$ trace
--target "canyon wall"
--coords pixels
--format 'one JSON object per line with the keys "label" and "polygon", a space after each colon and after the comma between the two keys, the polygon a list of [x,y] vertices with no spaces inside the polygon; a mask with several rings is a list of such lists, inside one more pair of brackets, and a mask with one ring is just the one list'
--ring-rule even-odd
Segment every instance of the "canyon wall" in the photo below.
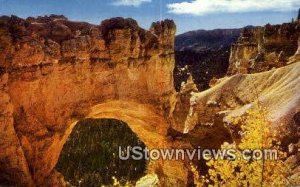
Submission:
{"label": "canyon wall", "polygon": [[[288,157],[285,161],[289,165],[292,172],[289,180],[296,184],[300,184],[300,179],[299,175],[300,167],[299,165],[300,127],[299,119],[300,107],[300,20],[290,23],[285,23],[281,25],[267,25],[264,27],[248,27],[244,28],[237,42],[232,45],[227,76],[219,79],[213,78],[209,84],[210,88],[204,91],[198,92],[191,76],[181,87],[178,100],[174,112],[175,119],[180,118],[177,124],[184,124],[182,131],[186,133],[185,139],[195,147],[199,146],[203,148],[219,148],[222,143],[227,142],[239,142],[241,137],[241,129],[235,125],[232,125],[232,118],[244,115],[249,109],[253,109],[258,105],[264,108],[268,113],[267,118],[272,125],[271,130],[280,132],[281,148],[286,151]],[[202,73],[192,75],[194,76],[203,77]]]}
{"label": "canyon wall", "polygon": [[230,75],[238,73],[252,73],[266,71],[275,68],[281,67],[291,63],[297,61],[294,57],[298,47],[298,41],[300,37],[300,20],[289,23],[285,23],[278,25],[272,25],[268,24],[263,27],[247,27],[242,31],[241,35],[236,43],[232,45],[231,50],[229,66],[227,73]]}
{"label": "canyon wall", "polygon": [[[169,20],[153,23],[149,31],[140,28],[135,21],[131,19],[115,18],[103,21],[100,25],[93,25],[88,23],[68,21],[64,16],[53,16],[23,19],[13,16],[9,17],[5,16],[0,18],[0,133],[1,137],[0,142],[0,184],[25,186],[44,185],[57,176],[53,169],[58,159],[60,151],[77,121],[84,118],[114,118],[126,122],[130,127],[148,147],[166,147],[172,144],[166,137],[168,129],[172,126],[172,121],[169,116],[172,111],[173,100],[175,92],[173,85],[174,53],[174,37],[176,28],[174,22]],[[173,171],[176,164],[164,165],[159,168],[162,174],[166,173],[165,166]],[[171,174],[179,180],[186,180],[187,176],[180,176],[181,172]]]}

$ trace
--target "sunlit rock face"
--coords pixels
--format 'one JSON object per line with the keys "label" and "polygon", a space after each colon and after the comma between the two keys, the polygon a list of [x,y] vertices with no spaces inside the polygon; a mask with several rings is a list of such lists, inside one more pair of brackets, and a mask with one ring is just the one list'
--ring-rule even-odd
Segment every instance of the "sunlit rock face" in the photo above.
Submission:
{"label": "sunlit rock face", "polygon": [[[288,142],[298,142],[299,132],[299,128],[295,127],[296,121],[297,121],[296,117],[300,110],[300,86],[299,82],[300,72],[300,63],[299,61],[289,65],[269,71],[253,74],[240,74],[220,79],[209,90],[202,92],[193,94],[191,99],[196,103],[190,107],[191,114],[187,117],[187,121],[190,121],[188,128],[191,130],[198,126],[204,126],[207,124],[213,124],[211,128],[220,128],[213,123],[219,118],[228,125],[233,117],[240,116],[250,109],[255,107],[258,103],[268,111],[266,118],[272,123],[272,130],[276,130],[290,135]],[[236,138],[234,132],[232,132],[233,138]]]}
{"label": "sunlit rock face", "polygon": [[229,62],[229,68],[227,73],[230,75],[238,73],[253,73],[265,71],[275,68],[281,67],[296,61],[296,60],[289,59],[296,53],[298,46],[298,40],[300,36],[300,24],[299,20],[291,23],[285,23],[281,25],[272,25],[268,24],[263,27],[249,27],[244,29],[239,38],[237,43],[234,44],[231,49],[231,53]]}
{"label": "sunlit rock face", "polygon": [[[131,19],[115,18],[103,21],[100,26],[81,22],[68,21],[64,16],[54,16],[22,19],[14,16],[10,17],[2,16],[0,20],[0,103],[0,132],[1,136],[0,145],[1,152],[0,157],[1,183],[16,184],[23,186],[42,185],[47,181],[58,176],[53,169],[58,159],[62,147],[77,121],[83,118],[114,118],[126,122],[129,126],[149,148],[154,147],[167,147],[172,144],[166,137],[167,131],[173,123],[169,117],[172,109],[171,102],[174,94],[173,81],[175,24],[170,20],[154,23],[149,31],[140,28],[135,21]],[[167,171],[161,166],[162,173],[167,175]],[[186,180],[181,176],[176,176],[181,179]]]}
{"label": "sunlit rock face", "polygon": [[[190,101],[190,105],[180,105],[189,113],[184,121],[185,127],[188,131],[185,138],[189,141],[191,145],[195,147],[199,146],[206,148],[218,148],[225,142],[239,142],[242,136],[240,133],[240,126],[232,124],[232,120],[236,117],[245,115],[247,111],[254,108],[258,105],[264,108],[267,112],[266,117],[271,125],[271,132],[279,132],[278,140],[282,142],[281,148],[287,152],[288,157],[285,161],[289,166],[291,170],[289,180],[295,184],[299,184],[299,174],[300,168],[299,163],[300,159],[299,155],[300,137],[300,119],[299,115],[300,109],[300,60],[286,66],[265,72],[250,74],[239,74],[214,81],[210,89],[202,92],[196,92],[191,95]],[[189,106],[189,110],[185,108]]]}

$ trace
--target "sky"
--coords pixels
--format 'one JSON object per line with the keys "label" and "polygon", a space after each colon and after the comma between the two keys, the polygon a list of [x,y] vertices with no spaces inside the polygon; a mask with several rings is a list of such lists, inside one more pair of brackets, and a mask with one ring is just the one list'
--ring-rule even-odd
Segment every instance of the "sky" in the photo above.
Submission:
{"label": "sky", "polygon": [[114,17],[129,17],[137,20],[141,27],[148,29],[152,22],[164,19],[173,19],[177,26],[177,35],[188,31],[202,29],[208,30],[220,28],[240,28],[249,25],[260,26],[268,23],[275,24],[286,22],[290,22],[293,17],[295,18],[300,7],[300,0],[0,0],[0,15],[15,15],[24,18],[31,16],[37,16],[54,14],[63,15],[74,21],[86,21],[95,24],[100,24],[102,20]]}

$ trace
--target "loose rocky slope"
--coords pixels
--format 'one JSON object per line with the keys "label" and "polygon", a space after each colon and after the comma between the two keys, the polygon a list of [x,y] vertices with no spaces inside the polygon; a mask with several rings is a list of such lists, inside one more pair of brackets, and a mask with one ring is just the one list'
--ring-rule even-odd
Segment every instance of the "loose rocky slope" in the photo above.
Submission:
{"label": "loose rocky slope", "polygon": [[256,106],[258,102],[260,106],[264,108],[268,113],[267,117],[272,125],[271,130],[280,132],[280,139],[282,148],[287,152],[289,157],[286,161],[292,169],[292,175],[290,178],[294,185],[300,185],[300,178],[299,174],[300,168],[299,164],[300,162],[299,150],[300,146],[300,122],[299,118],[300,112],[300,61],[287,66],[265,72],[252,74],[240,74],[220,79],[208,90],[201,92],[192,92],[191,95],[188,113],[185,123],[185,132],[188,133],[187,138],[194,146],[209,147],[219,147],[224,141],[229,142],[235,140],[238,142],[241,137],[239,131],[238,127],[231,125],[231,117],[241,116],[248,110]]}

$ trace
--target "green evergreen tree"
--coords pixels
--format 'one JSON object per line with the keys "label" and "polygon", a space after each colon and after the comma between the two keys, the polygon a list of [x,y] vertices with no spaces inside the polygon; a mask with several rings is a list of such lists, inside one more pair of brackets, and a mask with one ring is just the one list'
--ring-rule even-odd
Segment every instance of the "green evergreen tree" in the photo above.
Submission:
{"label": "green evergreen tree", "polygon": [[61,153],[59,160],[56,166],[57,170],[64,175],[65,180],[73,186],[81,186],[96,187],[104,185],[112,186],[113,182],[113,177],[116,177],[123,185],[128,181],[132,182],[136,181],[145,174],[147,164],[145,160],[133,160],[131,159],[123,161],[118,158],[118,147],[126,148],[128,146],[139,146],[145,148],[144,143],[140,141],[134,132],[130,129],[126,123],[113,119],[85,119],[78,123],[73,130]]}

